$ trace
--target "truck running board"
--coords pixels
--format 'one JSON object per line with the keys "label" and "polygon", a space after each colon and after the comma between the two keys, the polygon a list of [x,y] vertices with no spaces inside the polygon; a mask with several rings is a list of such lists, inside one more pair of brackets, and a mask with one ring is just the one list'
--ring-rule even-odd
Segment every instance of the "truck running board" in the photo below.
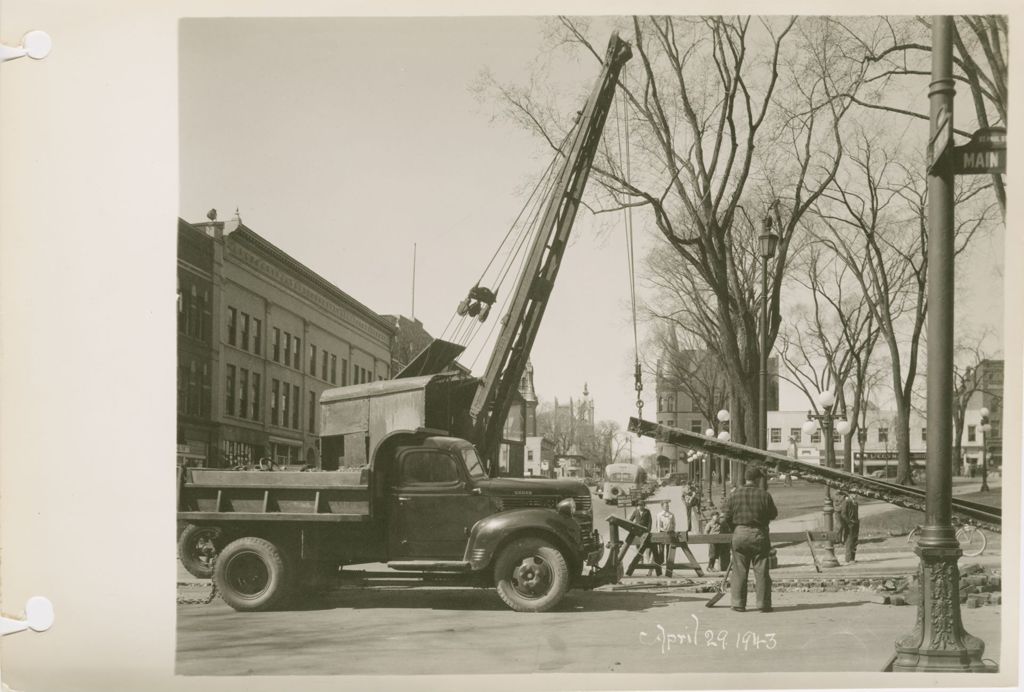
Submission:
{"label": "truck running board", "polygon": [[388,562],[387,565],[390,569],[408,571],[435,572],[467,572],[471,570],[470,563],[465,561],[404,561],[400,562]]}
{"label": "truck running board", "polygon": [[[925,512],[926,494],[924,489],[892,483],[873,478],[799,461],[787,456],[717,439],[633,417],[629,422],[628,431],[683,448],[705,452],[762,468],[794,475],[799,478],[910,509]],[[1001,508],[952,498],[952,514],[957,519],[974,523],[986,529],[1001,533]]]}

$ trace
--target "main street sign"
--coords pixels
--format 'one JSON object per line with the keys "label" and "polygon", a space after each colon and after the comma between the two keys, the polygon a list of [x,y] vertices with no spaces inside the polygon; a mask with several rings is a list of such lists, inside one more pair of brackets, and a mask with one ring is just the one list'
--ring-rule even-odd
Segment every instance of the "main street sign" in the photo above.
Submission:
{"label": "main street sign", "polygon": [[953,149],[953,165],[955,174],[979,174],[1006,173],[1006,128],[984,128],[975,132],[968,143]]}

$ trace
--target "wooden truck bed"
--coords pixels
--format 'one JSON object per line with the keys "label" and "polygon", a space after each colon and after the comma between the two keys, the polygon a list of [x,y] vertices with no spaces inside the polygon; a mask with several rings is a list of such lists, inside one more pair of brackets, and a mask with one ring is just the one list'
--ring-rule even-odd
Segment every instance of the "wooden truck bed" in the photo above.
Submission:
{"label": "wooden truck bed", "polygon": [[320,472],[276,471],[239,471],[208,469],[191,469],[186,472],[179,489],[179,519],[187,521],[253,521],[348,522],[368,521],[370,517],[368,477],[366,469]]}

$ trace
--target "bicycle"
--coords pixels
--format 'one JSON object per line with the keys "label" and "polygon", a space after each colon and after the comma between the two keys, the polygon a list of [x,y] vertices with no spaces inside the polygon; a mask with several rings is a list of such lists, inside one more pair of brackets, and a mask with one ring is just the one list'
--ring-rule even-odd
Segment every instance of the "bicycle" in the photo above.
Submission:
{"label": "bicycle", "polygon": [[[961,524],[957,527],[955,535],[964,556],[969,557],[975,557],[981,555],[987,547],[987,536],[982,529],[970,522]],[[917,543],[917,538],[922,526],[918,525],[907,534],[907,542],[913,545]]]}

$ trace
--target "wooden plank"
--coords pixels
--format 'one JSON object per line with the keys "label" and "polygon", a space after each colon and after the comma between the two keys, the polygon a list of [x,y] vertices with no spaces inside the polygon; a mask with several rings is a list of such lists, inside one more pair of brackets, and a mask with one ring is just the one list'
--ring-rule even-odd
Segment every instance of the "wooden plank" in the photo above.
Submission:
{"label": "wooden plank", "polygon": [[[650,533],[645,533],[640,538],[636,554],[630,562],[625,573],[631,576],[633,572],[642,559],[644,551],[646,550],[649,543]],[[633,543],[632,539],[628,542]]]}
{"label": "wooden plank", "polygon": [[[627,426],[630,432],[655,439],[660,442],[719,456],[757,467],[795,475],[799,478],[886,502],[901,507],[924,512],[926,508],[926,491],[912,486],[905,486],[818,465],[805,463],[785,455],[712,438],[680,429],[633,417]],[[1001,531],[1001,508],[975,503],[964,503],[954,497],[950,502],[954,516],[962,520],[971,520],[986,529]]]}
{"label": "wooden plank", "polygon": [[262,512],[266,514],[269,510],[270,491],[265,489],[263,497]]}
{"label": "wooden plank", "polygon": [[368,484],[366,471],[360,470],[324,471],[242,471],[215,469],[193,469],[192,480],[186,483],[186,487],[200,487],[302,488],[313,489],[323,487],[328,488],[366,488]]}
{"label": "wooden plank", "polygon": [[323,513],[314,515],[305,513],[293,514],[274,512],[269,513],[251,512],[179,512],[177,518],[188,521],[267,521],[335,523],[352,522],[369,522],[372,518],[367,514],[327,514]]}

